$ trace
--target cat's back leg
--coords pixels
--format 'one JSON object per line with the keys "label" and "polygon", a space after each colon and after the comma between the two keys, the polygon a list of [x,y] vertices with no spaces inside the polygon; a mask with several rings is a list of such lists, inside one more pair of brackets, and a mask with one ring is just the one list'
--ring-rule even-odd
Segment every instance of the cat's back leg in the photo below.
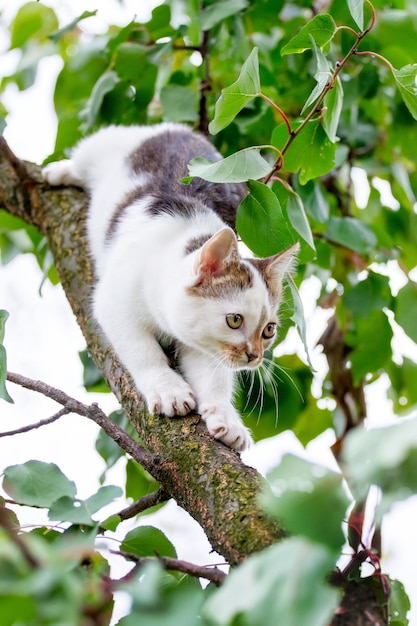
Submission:
{"label": "cat's back leg", "polygon": [[80,141],[73,150],[70,158],[48,164],[43,170],[43,174],[46,181],[55,186],[59,185],[72,184],[92,189],[123,174],[128,176],[127,159],[134,149],[152,133],[152,129],[142,126],[111,126],[101,129]]}

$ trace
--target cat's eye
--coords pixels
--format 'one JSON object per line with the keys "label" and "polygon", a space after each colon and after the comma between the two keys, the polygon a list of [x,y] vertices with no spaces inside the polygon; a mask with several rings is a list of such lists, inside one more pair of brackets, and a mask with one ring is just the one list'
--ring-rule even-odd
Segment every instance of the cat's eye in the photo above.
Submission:
{"label": "cat's eye", "polygon": [[243,322],[243,316],[239,314],[233,313],[226,315],[226,321],[228,325],[231,329],[237,329],[241,327]]}
{"label": "cat's eye", "polygon": [[276,323],[270,323],[268,324],[267,324],[263,331],[262,336],[265,339],[270,339],[274,337],[276,332]]}

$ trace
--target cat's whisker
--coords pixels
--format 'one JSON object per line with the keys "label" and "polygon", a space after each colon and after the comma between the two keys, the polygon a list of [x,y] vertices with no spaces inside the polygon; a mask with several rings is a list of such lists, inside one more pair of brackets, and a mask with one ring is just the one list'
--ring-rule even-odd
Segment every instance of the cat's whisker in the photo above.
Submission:
{"label": "cat's whisker", "polygon": [[[292,385],[296,391],[301,401],[304,403],[305,401],[304,397],[299,387],[291,375],[284,366],[277,363],[271,358],[271,364],[273,365],[273,369],[278,371],[283,374]],[[279,378],[279,377],[277,372],[274,372],[275,377],[279,380],[283,380]]]}
{"label": "cat's whisker", "polygon": [[258,414],[257,423],[259,423],[261,417],[264,404],[265,386],[264,388],[261,370],[261,368],[256,371],[256,375],[255,372],[254,371],[254,376],[257,375],[259,377],[260,381],[258,396],[257,401],[257,405],[259,402],[259,409]]}
{"label": "cat's whisker", "polygon": [[246,401],[243,410],[246,411],[248,407],[252,395],[255,379],[255,375],[253,371],[248,371],[251,380],[248,392],[247,393]]}
{"label": "cat's whisker", "polygon": [[273,370],[269,369],[264,363],[262,367],[263,374],[272,392],[273,398],[274,398],[275,412],[276,419],[275,420],[275,426],[277,426],[279,418],[279,387],[276,381]]}

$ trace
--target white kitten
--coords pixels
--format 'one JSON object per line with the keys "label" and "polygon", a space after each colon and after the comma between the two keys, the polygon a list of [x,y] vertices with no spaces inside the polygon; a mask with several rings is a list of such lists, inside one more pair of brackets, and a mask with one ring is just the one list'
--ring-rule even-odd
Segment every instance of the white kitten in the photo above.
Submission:
{"label": "white kitten", "polygon": [[[98,276],[94,297],[94,315],[146,400],[149,411],[171,417],[182,416],[195,409],[199,412],[212,436],[240,452],[249,446],[251,437],[232,404],[234,374],[237,370],[257,368],[261,365],[264,351],[274,342],[283,276],[291,268],[298,245],[267,259],[242,259],[239,255],[236,237],[233,230],[236,208],[245,194],[245,186],[235,184],[214,184],[196,178],[188,187],[180,182],[187,173],[187,163],[197,155],[216,161],[222,158],[205,138],[179,124],[161,124],[153,127],[108,127],[81,141],[74,151],[72,160],[49,164],[44,171],[45,179],[53,185],[74,183],[85,187],[91,195],[88,223],[88,236]],[[176,340],[178,355],[178,372],[171,368],[159,342],[166,337]]]}

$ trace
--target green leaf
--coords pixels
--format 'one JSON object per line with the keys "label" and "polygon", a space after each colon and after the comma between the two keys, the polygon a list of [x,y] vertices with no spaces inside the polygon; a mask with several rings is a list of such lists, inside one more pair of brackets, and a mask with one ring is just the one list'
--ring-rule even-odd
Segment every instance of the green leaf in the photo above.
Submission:
{"label": "green leaf", "polygon": [[106,530],[113,532],[117,529],[118,525],[122,522],[121,517],[117,514],[113,514],[100,523],[100,527],[105,529]]}
{"label": "green leaf", "polygon": [[176,558],[177,556],[174,546],[160,530],[151,526],[139,526],[127,534],[122,543],[121,548],[122,551],[128,552],[140,557],[147,556],[154,556],[158,555]]}
{"label": "green leaf", "polygon": [[75,18],[68,24],[55,32],[50,34],[48,38],[56,43],[60,40],[62,36],[74,30],[74,29],[78,24],[79,22],[84,20],[97,14],[97,9],[92,11],[84,11],[82,14]]}
{"label": "green leaf", "polygon": [[160,6],[156,6],[152,11],[152,17],[146,24],[146,30],[151,33],[154,41],[162,38],[169,37],[175,32],[171,24],[171,7],[165,4],[161,4]]}
{"label": "green leaf", "polygon": [[237,152],[226,158],[216,162],[212,162],[202,157],[192,159],[188,166],[190,176],[200,177],[211,182],[223,183],[230,182],[244,182],[250,179],[259,179],[267,175],[271,170],[272,165],[262,157],[260,153],[260,149],[254,148],[248,148]]}
{"label": "green leaf", "polygon": [[55,12],[50,8],[39,2],[32,1],[21,6],[10,26],[11,38],[10,49],[23,48],[31,39],[39,41],[46,39],[48,35],[57,29],[59,25]]}
{"label": "green leaf", "polygon": [[95,84],[88,102],[85,108],[82,112],[82,116],[85,121],[84,126],[85,131],[89,130],[95,125],[105,96],[113,90],[120,81],[119,76],[113,71],[108,71],[101,75]]}
{"label": "green leaf", "polygon": [[129,459],[126,466],[126,497],[131,498],[135,501],[146,495],[155,491],[159,486],[159,484],[143,467],[133,460]]}
{"label": "green leaf", "polygon": [[313,51],[316,62],[316,71],[314,75],[317,84],[308,98],[301,112],[303,114],[307,108],[317,100],[331,79],[332,73],[332,68],[329,62],[321,50],[313,41]]}
{"label": "green leaf", "polygon": [[34,598],[21,594],[7,594],[1,593],[1,605],[0,626],[13,626],[17,624],[35,624],[37,611],[36,604]]}
{"label": "green leaf", "polygon": [[396,298],[395,311],[395,319],[398,323],[412,340],[417,344],[417,325],[416,321],[417,303],[417,283],[411,280],[409,280],[407,284],[399,291]]}
{"label": "green leaf", "polygon": [[104,380],[102,373],[98,369],[91,357],[87,349],[78,352],[78,355],[83,367],[83,384],[86,390],[92,392],[109,392],[110,390],[107,384]]}
{"label": "green leaf", "polygon": [[262,183],[249,179],[248,186],[250,194],[244,199],[238,208],[236,218],[236,228],[243,241],[256,255],[264,257],[270,256],[288,247],[294,243],[295,239],[288,226],[277,197],[271,189]]}
{"label": "green leaf", "polygon": [[175,122],[195,122],[199,119],[198,112],[198,100],[196,91],[188,87],[172,84],[170,84],[163,87],[161,91],[160,97],[164,115],[164,120]]}
{"label": "green leaf", "polygon": [[229,626],[233,624],[250,624],[250,626],[276,626],[279,615],[279,622],[288,626],[322,626],[330,621],[339,601],[339,592],[326,583],[326,579],[334,564],[335,557],[328,549],[300,538],[291,538],[249,557],[229,574],[222,587],[211,595],[205,605],[202,612],[203,617],[219,626]]}
{"label": "green leaf", "polygon": [[0,398],[12,404],[15,403],[11,397],[8,392],[6,387],[7,373],[7,356],[6,351],[3,345],[0,345]]}
{"label": "green leaf", "polygon": [[389,599],[389,604],[390,626],[407,626],[409,622],[407,615],[411,608],[410,600],[405,590],[404,586],[400,581],[390,578],[389,579],[390,590]]}
{"label": "green leaf", "polygon": [[365,318],[357,318],[356,323],[355,333],[346,335],[347,344],[355,346],[349,356],[354,377],[355,385],[368,374],[376,372],[383,367],[392,356],[391,340],[393,336],[393,332],[388,319],[384,312],[379,310],[374,310]]}
{"label": "green leaf", "polygon": [[[284,158],[284,170],[295,173],[300,172],[300,184],[305,185],[309,180],[320,177],[333,169],[335,165],[336,144],[332,143],[329,139],[321,124],[317,121],[312,121],[307,123],[299,133],[286,152]],[[274,129],[272,136],[272,144],[282,150],[288,138],[288,131],[285,124],[282,124]]]}
{"label": "green leaf", "polygon": [[31,505],[49,508],[55,500],[63,496],[74,497],[76,492],[76,487],[74,482],[69,480],[55,464],[33,460],[20,465],[9,466],[5,469],[4,474],[3,486],[6,492],[15,500],[21,504]]}
{"label": "green leaf", "polygon": [[10,314],[7,311],[0,309],[0,398],[10,403],[14,402],[8,392],[6,388],[7,372],[7,356],[6,351],[3,344],[4,340],[5,332],[5,324]]}
{"label": "green leaf", "polygon": [[287,214],[290,222],[293,228],[308,245],[313,250],[315,250],[315,245],[311,229],[305,211],[304,206],[300,197],[294,190],[285,188],[288,193],[286,205]]}
{"label": "green leaf", "polygon": [[223,0],[222,2],[210,5],[198,12],[197,19],[203,31],[208,31],[227,18],[235,15],[249,6],[249,0]]}
{"label": "green leaf", "polygon": [[362,254],[368,254],[374,249],[377,243],[376,237],[369,225],[355,218],[349,217],[330,217],[327,223],[327,228],[325,232],[326,239]]}
{"label": "green leaf", "polygon": [[395,425],[367,430],[362,425],[349,432],[345,440],[343,451],[343,463],[346,468],[345,475],[348,479],[349,486],[357,499],[361,499],[365,497],[371,485],[378,485],[382,491],[382,502],[380,512],[387,511],[394,502],[401,501],[417,492],[417,418],[397,422]]}
{"label": "green leaf", "polygon": [[67,521],[75,524],[92,525],[97,523],[91,518],[96,512],[122,495],[122,491],[119,487],[113,486],[104,486],[99,489],[97,493],[83,501],[69,496],[64,496],[58,499],[51,505],[48,516],[50,520],[61,521]]}
{"label": "green leaf", "polygon": [[393,68],[393,73],[396,83],[404,102],[413,118],[417,121],[417,64],[412,64],[405,66],[398,70]]}
{"label": "green leaf", "polygon": [[330,209],[328,200],[323,191],[323,189],[319,181],[310,181],[303,186],[298,185],[297,190],[303,201],[303,203],[308,215],[314,220],[320,223],[326,223],[329,218]]}
{"label": "green leaf", "polygon": [[136,75],[139,70],[141,74],[143,72],[147,64],[147,51],[145,46],[139,43],[135,43],[128,41],[120,44],[117,49],[117,54],[114,68],[120,78],[126,79],[133,82],[133,84],[139,84],[140,77]]}
{"label": "green leaf", "polygon": [[308,363],[313,373],[315,370],[311,361],[308,346],[306,325],[303,304],[298,290],[292,278],[289,278],[288,284],[290,288],[293,301],[294,305],[294,311],[291,320],[295,323],[301,340],[303,344],[305,350]]}
{"label": "green leaf", "polygon": [[141,567],[140,576],[135,577],[129,585],[128,590],[133,600],[132,606],[129,610],[129,615],[118,622],[118,626],[171,626],[195,626],[199,624],[205,626],[201,618],[201,607],[207,594],[195,580],[190,581],[190,577],[181,575],[181,577],[165,572],[159,562],[155,561],[146,563]]}
{"label": "green leaf", "polygon": [[0,498],[0,505],[3,514],[7,520],[7,523],[17,531],[19,531],[21,527],[19,520],[15,512],[7,508],[5,500],[1,495]]}
{"label": "green leaf", "polygon": [[375,310],[380,310],[390,305],[392,297],[388,277],[371,271],[365,279],[360,281],[354,286],[346,286],[342,299],[345,307],[351,311],[355,317],[367,317]]}
{"label": "green leaf", "polygon": [[333,85],[326,95],[324,101],[325,112],[323,118],[323,126],[330,141],[335,143],[337,140],[337,131],[343,106],[344,93],[340,78],[337,76],[333,83]]}
{"label": "green leaf", "polygon": [[364,0],[347,0],[348,7],[352,17],[355,22],[361,31],[363,31],[364,25],[364,9],[363,11]]}
{"label": "green leaf", "polygon": [[[95,448],[106,464],[106,467],[99,480],[104,480],[105,476],[107,470],[114,466],[117,461],[125,454],[124,450],[110,437],[101,429],[96,440]],[[119,426],[129,434],[130,429],[133,429],[128,420],[128,419],[122,410],[118,410],[112,412],[109,416],[112,421]]]}
{"label": "green leaf", "polygon": [[316,45],[320,48],[326,45],[332,40],[337,29],[337,27],[331,15],[327,14],[318,14],[304,26],[302,28],[297,35],[290,40],[281,50],[281,55],[295,54],[304,52],[305,50],[312,49]]}
{"label": "green leaf", "polygon": [[155,90],[155,84],[158,72],[158,68],[154,64],[149,62],[147,47],[138,43],[133,43],[129,41],[121,44],[118,48],[114,69],[118,76],[126,81],[129,85],[133,85],[135,90],[134,104],[136,108],[141,110],[146,108],[153,98]]}
{"label": "green leaf", "polygon": [[215,134],[230,124],[239,112],[255,97],[259,95],[261,89],[260,84],[258,56],[258,49],[255,47],[243,65],[238,79],[231,85],[223,89],[220,97],[217,101],[215,107],[215,115],[209,126],[210,133]]}
{"label": "green leaf", "polygon": [[334,429],[334,425],[333,412],[327,408],[319,408],[313,398],[300,414],[292,430],[294,434],[303,446],[305,446],[328,429]]}
{"label": "green leaf", "polygon": [[280,465],[270,472],[267,477],[272,490],[265,489],[261,497],[261,504],[269,514],[281,520],[285,529],[292,534],[301,535],[315,542],[321,543],[331,549],[338,550],[345,541],[342,525],[349,502],[342,485],[342,475],[293,455],[288,454],[283,457]]}
{"label": "green leaf", "polygon": [[398,365],[392,361],[387,369],[392,384],[389,390],[389,396],[394,402],[394,412],[400,414],[406,412],[407,414],[412,407],[417,405],[417,363],[410,359],[403,357],[401,365]]}

